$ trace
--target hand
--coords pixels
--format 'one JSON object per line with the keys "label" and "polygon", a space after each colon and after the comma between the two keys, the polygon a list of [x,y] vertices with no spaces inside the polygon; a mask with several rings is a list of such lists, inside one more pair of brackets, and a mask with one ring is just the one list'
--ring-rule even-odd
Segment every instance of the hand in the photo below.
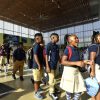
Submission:
{"label": "hand", "polygon": [[76,65],[80,67],[84,67],[85,65],[83,61],[78,61],[77,60]]}
{"label": "hand", "polygon": [[46,69],[46,72],[50,73],[50,68],[48,66]]}
{"label": "hand", "polygon": [[39,72],[41,70],[41,66],[38,66]]}
{"label": "hand", "polygon": [[90,77],[93,78],[95,77],[95,72],[90,71],[92,72],[90,72]]}
{"label": "hand", "polygon": [[92,65],[94,63],[90,60],[84,60],[84,63],[87,64]]}

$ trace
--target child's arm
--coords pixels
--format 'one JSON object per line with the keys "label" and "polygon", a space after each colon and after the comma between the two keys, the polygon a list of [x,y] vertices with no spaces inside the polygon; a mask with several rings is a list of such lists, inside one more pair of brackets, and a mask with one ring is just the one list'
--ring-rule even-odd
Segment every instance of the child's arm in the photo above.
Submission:
{"label": "child's arm", "polygon": [[50,70],[50,68],[48,60],[49,60],[48,55],[46,55],[46,70],[49,74]]}
{"label": "child's arm", "polygon": [[76,66],[83,67],[84,65],[84,61],[69,61],[67,60],[67,56],[64,55],[61,60],[61,64],[65,66]]}
{"label": "child's arm", "polygon": [[91,66],[90,64],[91,68],[90,76],[93,77],[95,76],[95,61],[94,63],[96,56],[96,52],[91,52],[90,55],[90,59],[92,62]]}
{"label": "child's arm", "polygon": [[38,69],[41,70],[41,66],[39,62],[37,54],[34,54],[34,59],[38,66]]}

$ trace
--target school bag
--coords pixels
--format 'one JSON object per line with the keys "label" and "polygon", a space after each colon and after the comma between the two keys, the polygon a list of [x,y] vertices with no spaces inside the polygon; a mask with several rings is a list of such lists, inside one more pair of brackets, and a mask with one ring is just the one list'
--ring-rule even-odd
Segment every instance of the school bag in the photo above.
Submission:
{"label": "school bag", "polygon": [[[89,47],[94,46],[92,45],[96,45],[98,44],[91,44],[85,51],[84,49],[83,56],[83,60],[89,60]],[[86,71],[90,73],[90,69],[91,70],[89,65],[85,65],[85,69],[88,70]],[[100,45],[98,45],[98,51],[97,49],[96,58],[100,53]]]}
{"label": "school bag", "polygon": [[28,51],[28,65],[29,69],[32,69],[33,65],[33,46],[30,51],[29,53]]}
{"label": "school bag", "polygon": [[[83,56],[83,60],[89,60],[89,47],[94,46],[92,45],[97,45],[95,44],[91,44],[85,51],[84,49]],[[96,54],[96,58],[99,54],[100,52],[100,44],[98,47],[98,50]]]}
{"label": "school bag", "polygon": [[88,95],[93,96],[94,96],[98,93],[99,89],[99,87],[97,79],[94,77],[93,79],[90,77],[89,77],[85,79],[85,82],[87,91],[86,91]]}
{"label": "school bag", "polygon": [[[69,61],[72,55],[72,48],[70,46],[66,46],[66,47],[68,50],[68,59]],[[79,71],[82,72],[82,73],[87,71],[85,67],[78,67]]]}

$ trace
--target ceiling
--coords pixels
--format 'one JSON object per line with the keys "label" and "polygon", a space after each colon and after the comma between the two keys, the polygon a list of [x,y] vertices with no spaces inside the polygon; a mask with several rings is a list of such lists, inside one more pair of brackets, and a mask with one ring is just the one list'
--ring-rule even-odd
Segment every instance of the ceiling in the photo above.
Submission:
{"label": "ceiling", "polygon": [[59,28],[57,29],[64,27],[77,24],[84,22],[87,22],[95,19],[96,17],[98,20],[99,14],[99,0],[0,0],[0,19],[15,23],[23,26],[35,29],[39,31],[45,32],[48,31],[53,30]]}

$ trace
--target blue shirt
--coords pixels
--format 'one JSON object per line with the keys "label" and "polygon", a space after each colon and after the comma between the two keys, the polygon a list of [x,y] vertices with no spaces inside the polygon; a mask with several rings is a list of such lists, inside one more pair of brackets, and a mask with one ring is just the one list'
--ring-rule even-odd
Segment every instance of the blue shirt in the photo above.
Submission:
{"label": "blue shirt", "polygon": [[[70,59],[68,60],[71,61],[80,61],[80,53],[78,49],[78,48],[70,46],[72,51],[72,54]],[[64,51],[64,55],[68,56],[68,52],[69,53],[67,46]]]}
{"label": "blue shirt", "polygon": [[89,46],[88,50],[89,48],[89,56],[91,52],[96,52],[97,53],[99,49],[99,54],[96,56],[95,63],[100,65],[100,45],[98,44],[94,44],[90,46]]}
{"label": "blue shirt", "polygon": [[25,60],[26,59],[26,55],[24,50],[22,48],[18,48],[14,51],[13,56],[15,59],[16,60],[20,60],[18,61]]}
{"label": "blue shirt", "polygon": [[[39,45],[41,44],[35,44],[34,48],[33,49],[33,55],[37,55],[39,62],[41,65],[42,67],[43,63],[43,48]],[[38,67],[38,66],[33,56],[33,69],[39,68]]]}
{"label": "blue shirt", "polygon": [[53,43],[51,43],[51,42],[47,44],[46,49],[46,55],[50,56],[49,57],[49,64],[51,69],[56,70],[57,65],[59,58],[59,48],[57,44]]}

